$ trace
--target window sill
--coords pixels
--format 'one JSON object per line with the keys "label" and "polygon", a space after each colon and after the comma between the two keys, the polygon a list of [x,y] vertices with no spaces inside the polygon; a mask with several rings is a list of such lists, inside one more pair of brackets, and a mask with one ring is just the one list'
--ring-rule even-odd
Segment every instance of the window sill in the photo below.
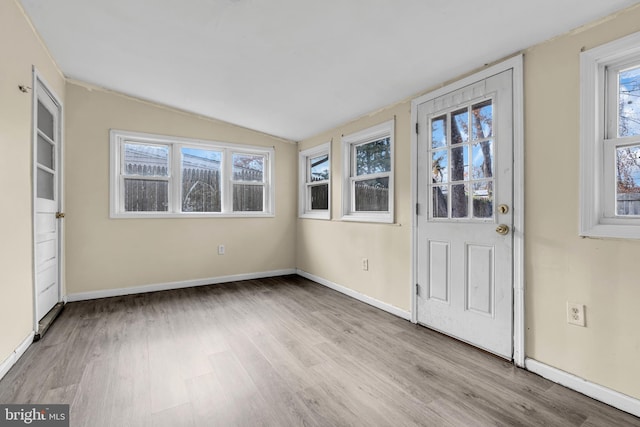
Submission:
{"label": "window sill", "polygon": [[394,221],[393,216],[387,213],[382,214],[351,214],[343,215],[341,218],[342,221],[353,222],[382,223],[387,224],[392,224]]}
{"label": "window sill", "polygon": [[604,239],[608,238],[615,239],[640,239],[640,226],[634,225],[625,225],[603,224],[597,224],[590,227],[581,229],[580,232],[580,237],[596,238],[600,238]]}
{"label": "window sill", "polygon": [[178,218],[183,219],[206,218],[271,218],[276,216],[272,213],[256,212],[230,213],[153,213],[146,212],[142,213],[110,213],[110,219],[173,219]]}
{"label": "window sill", "polygon": [[329,212],[308,212],[306,213],[302,213],[297,216],[301,219],[307,219],[326,220],[330,220],[331,218]]}

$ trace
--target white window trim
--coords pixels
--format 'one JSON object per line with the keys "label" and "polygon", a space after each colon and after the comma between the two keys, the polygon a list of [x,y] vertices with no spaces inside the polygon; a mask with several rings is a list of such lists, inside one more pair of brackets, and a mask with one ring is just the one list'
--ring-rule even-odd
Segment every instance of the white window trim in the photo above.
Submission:
{"label": "white window trim", "polygon": [[[607,98],[606,77],[606,66],[615,66],[621,62],[640,57],[640,32],[580,53],[580,83],[581,87],[580,118],[580,235],[590,237],[631,238],[640,238],[640,219],[615,217],[606,214],[612,212],[611,204],[615,195],[615,181],[610,175],[615,172],[612,165],[607,166],[606,162],[611,163],[611,145],[624,145],[623,139],[606,140],[607,132],[612,126],[607,126],[607,106],[611,107],[611,101]],[[611,191],[604,191],[608,186],[612,187]]]}
{"label": "white window trim", "polygon": [[[343,158],[342,203],[342,220],[347,221],[394,223],[394,207],[395,203],[394,192],[394,177],[395,173],[394,156],[395,122],[393,119],[388,121],[352,134],[342,137]],[[353,189],[352,185],[354,180],[351,175],[353,158],[352,157],[353,147],[387,137],[390,139],[390,157],[391,171],[382,175],[389,176],[389,210],[378,212],[357,212],[354,210]],[[368,178],[377,178],[377,175],[368,175]]]}
{"label": "white window trim", "polygon": [[[111,129],[110,137],[110,218],[197,218],[226,217],[275,217],[275,149],[271,147],[255,146],[177,137]],[[156,145],[165,145],[170,147],[169,160],[169,168],[175,176],[169,177],[169,212],[125,212],[121,197],[122,193],[121,178],[121,147],[125,142],[129,142]],[[181,184],[180,148],[187,147],[223,151],[223,160],[220,173],[223,197],[222,204],[222,212],[184,212],[180,211],[182,205],[180,192]],[[233,184],[242,182],[232,180],[232,156],[235,153],[264,155],[266,160],[264,174],[264,190],[263,212],[232,212],[232,198]]]}
{"label": "white window trim", "polygon": [[[327,142],[312,148],[299,152],[299,193],[298,197],[299,203],[299,217],[303,218],[329,220],[331,219],[331,169],[332,165],[331,152],[331,143]],[[307,181],[309,170],[307,166],[309,159],[317,157],[326,153],[329,157],[329,179],[312,184]],[[316,185],[323,185],[328,184],[328,209],[324,210],[315,209],[311,209],[308,204],[310,187]]]}

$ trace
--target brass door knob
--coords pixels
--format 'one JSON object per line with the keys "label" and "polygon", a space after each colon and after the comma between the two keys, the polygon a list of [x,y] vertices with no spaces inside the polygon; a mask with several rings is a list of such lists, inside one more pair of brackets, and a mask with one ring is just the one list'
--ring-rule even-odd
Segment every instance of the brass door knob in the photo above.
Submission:
{"label": "brass door knob", "polygon": [[60,219],[65,217],[65,213],[61,212],[57,212],[55,216],[57,218],[55,219]]}
{"label": "brass door knob", "polygon": [[508,234],[509,230],[509,228],[508,226],[504,224],[501,224],[497,226],[496,231],[499,234],[504,235]]}

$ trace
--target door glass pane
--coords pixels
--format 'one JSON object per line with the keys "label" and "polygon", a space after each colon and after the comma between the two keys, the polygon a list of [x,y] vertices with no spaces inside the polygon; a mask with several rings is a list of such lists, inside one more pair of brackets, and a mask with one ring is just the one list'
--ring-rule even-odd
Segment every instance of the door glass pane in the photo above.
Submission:
{"label": "door glass pane", "polygon": [[493,181],[485,181],[483,182],[477,182],[472,184],[473,190],[473,216],[476,218],[493,218]]}
{"label": "door glass pane", "polygon": [[221,194],[220,169],[222,153],[218,151],[190,148],[181,148],[182,195],[182,212],[221,212]]}
{"label": "door glass pane", "polygon": [[457,147],[451,148],[451,164],[450,168],[451,178],[450,176],[451,181],[459,181],[468,180],[468,145]]}
{"label": "door glass pane", "polygon": [[55,141],[54,134],[54,119],[52,113],[38,100],[37,125],[38,129],[51,139]]}
{"label": "door glass pane", "polygon": [[640,67],[636,67],[619,73],[619,117],[618,124],[620,137],[640,135]]}
{"label": "door glass pane", "polygon": [[640,145],[626,147],[619,147],[616,149],[617,189],[616,193],[617,207],[616,211],[617,215],[640,215]]}
{"label": "door glass pane", "polygon": [[492,129],[493,113],[491,100],[488,100],[472,106],[472,134],[473,140],[477,140],[490,137],[493,135]]}
{"label": "door glass pane", "polygon": [[432,198],[433,210],[432,215],[436,218],[448,218],[448,195],[447,186],[433,186],[432,189]]}
{"label": "door glass pane", "polygon": [[[252,182],[264,182],[264,176],[265,156],[261,155],[247,154],[235,153],[232,155],[233,169],[233,180],[237,181]],[[245,190],[237,190],[243,192]],[[247,209],[239,209],[243,211]],[[238,188],[244,187],[243,185]],[[248,209],[252,210],[256,209]]]}
{"label": "door glass pane", "polygon": [[435,183],[444,182],[448,182],[448,154],[447,150],[442,150],[438,151],[432,152],[432,182]]}
{"label": "door glass pane", "polygon": [[431,134],[432,148],[439,148],[447,146],[446,129],[446,116],[442,116],[437,118],[432,119],[431,124]]}
{"label": "door glass pane", "polygon": [[168,182],[163,180],[128,179],[124,179],[125,212],[160,212],[168,210]]}
{"label": "door glass pane", "polygon": [[356,172],[356,176],[364,175],[387,172],[391,171],[391,165],[390,138],[386,138],[378,140],[368,143],[355,146]]}
{"label": "door glass pane", "polygon": [[493,140],[486,140],[473,145],[472,152],[473,166],[472,175],[472,179],[492,178],[493,174]]}
{"label": "door glass pane", "polygon": [[[264,195],[264,185],[256,185],[234,184],[233,187],[233,212],[259,212],[263,211],[264,201],[263,203]],[[245,171],[240,172],[245,174]]]}
{"label": "door glass pane", "polygon": [[468,142],[469,138],[468,119],[468,112],[467,108],[460,110],[452,113],[452,117],[451,142],[453,144]]}
{"label": "door glass pane", "polygon": [[388,176],[383,178],[372,179],[360,181],[355,183],[355,189],[354,193],[355,197],[355,210],[364,212],[369,211],[389,211],[389,180]]}
{"label": "door glass pane", "polygon": [[42,165],[50,169],[54,170],[54,153],[53,146],[45,139],[42,136],[38,135],[37,140],[37,162]]}
{"label": "door glass pane", "polygon": [[460,184],[456,185],[451,185],[451,198],[452,218],[466,218],[468,215],[468,184]]}
{"label": "door glass pane", "polygon": [[328,154],[324,154],[324,155],[309,159],[310,177],[310,182],[318,181],[329,180],[329,167],[330,163]]}
{"label": "door glass pane", "polygon": [[153,176],[168,176],[169,172],[169,147],[153,145],[124,143],[124,162],[123,175]]}
{"label": "door glass pane", "polygon": [[310,187],[311,207],[312,210],[328,210],[328,184],[322,184]]}
{"label": "door glass pane", "polygon": [[55,189],[54,182],[54,174],[50,173],[39,168],[37,170],[37,197],[50,200],[54,200]]}

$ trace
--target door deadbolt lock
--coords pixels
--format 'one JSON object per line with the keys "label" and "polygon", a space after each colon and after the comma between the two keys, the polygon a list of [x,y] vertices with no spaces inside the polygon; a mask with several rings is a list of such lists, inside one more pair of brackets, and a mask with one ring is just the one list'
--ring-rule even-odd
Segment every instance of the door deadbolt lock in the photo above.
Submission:
{"label": "door deadbolt lock", "polygon": [[504,235],[508,234],[509,230],[509,228],[508,226],[504,224],[501,224],[497,226],[496,231],[499,234]]}
{"label": "door deadbolt lock", "polygon": [[65,213],[61,212],[57,212],[55,215],[56,219],[60,219],[65,217]]}
{"label": "door deadbolt lock", "polygon": [[509,207],[505,204],[500,204],[498,207],[498,212],[501,214],[505,214],[509,212]]}

